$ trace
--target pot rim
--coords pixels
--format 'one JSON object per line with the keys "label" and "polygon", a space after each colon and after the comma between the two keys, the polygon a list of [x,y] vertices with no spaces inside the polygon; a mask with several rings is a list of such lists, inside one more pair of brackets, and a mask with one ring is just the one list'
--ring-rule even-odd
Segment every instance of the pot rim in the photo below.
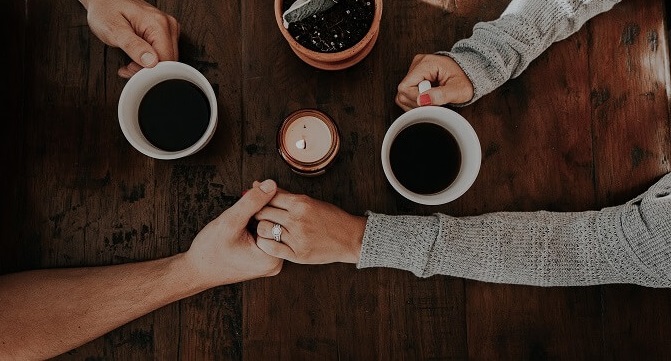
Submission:
{"label": "pot rim", "polygon": [[292,48],[315,60],[328,63],[333,62],[338,62],[347,59],[360,52],[372,40],[376,40],[382,13],[383,0],[372,0],[375,4],[375,11],[371,25],[365,36],[358,42],[351,47],[338,52],[326,53],[316,51],[306,48],[297,41],[295,39],[283,25],[282,14],[282,5],[285,0],[275,0],[274,3],[275,18],[278,26],[282,34]]}

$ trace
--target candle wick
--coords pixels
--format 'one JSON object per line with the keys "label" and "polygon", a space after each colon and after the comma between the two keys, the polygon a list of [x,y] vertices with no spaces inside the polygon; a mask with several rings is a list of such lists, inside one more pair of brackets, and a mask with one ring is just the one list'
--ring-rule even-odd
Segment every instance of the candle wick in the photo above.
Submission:
{"label": "candle wick", "polygon": [[307,144],[306,143],[305,139],[299,139],[295,144],[298,149],[306,149]]}

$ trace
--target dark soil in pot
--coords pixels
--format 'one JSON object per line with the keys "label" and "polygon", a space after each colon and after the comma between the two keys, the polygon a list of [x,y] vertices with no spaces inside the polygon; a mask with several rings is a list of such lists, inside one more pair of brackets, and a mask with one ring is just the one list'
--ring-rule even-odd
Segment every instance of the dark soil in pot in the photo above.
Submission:
{"label": "dark soil in pot", "polygon": [[[355,45],[365,36],[370,28],[375,12],[374,0],[340,0],[333,7],[322,13],[290,24],[288,30],[298,43],[311,50],[324,53],[332,53],[345,50]],[[294,0],[286,0],[283,4],[283,11],[287,10]]]}

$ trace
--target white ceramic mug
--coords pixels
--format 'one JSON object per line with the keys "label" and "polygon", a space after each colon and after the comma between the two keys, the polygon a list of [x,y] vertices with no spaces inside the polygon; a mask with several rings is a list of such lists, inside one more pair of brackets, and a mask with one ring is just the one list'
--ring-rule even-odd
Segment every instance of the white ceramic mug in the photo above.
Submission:
{"label": "white ceramic mug", "polygon": [[[465,193],[471,186],[477,177],[480,168],[482,155],[480,143],[475,131],[468,121],[457,113],[447,108],[436,106],[423,106],[408,111],[395,120],[386,132],[382,146],[381,157],[384,173],[389,182],[396,191],[407,199],[420,204],[429,205],[437,205],[451,202]],[[390,151],[393,141],[400,132],[410,126],[419,123],[432,123],[442,127],[451,133],[458,145],[461,155],[461,163],[457,176],[451,184],[441,191],[431,194],[421,194],[410,191],[398,181],[392,170],[390,162]]]}
{"label": "white ceramic mug", "polygon": [[[198,70],[184,63],[172,61],[164,61],[158,63],[155,67],[142,69],[129,79],[120,96],[118,107],[118,116],[121,129],[126,138],[132,146],[145,155],[158,159],[175,159],[191,155],[204,147],[212,137],[216,129],[218,116],[216,96],[210,83]],[[140,128],[138,117],[140,104],[144,96],[152,87],[161,82],[169,79],[177,79],[186,80],[197,86],[205,95],[209,103],[210,117],[208,125],[203,135],[192,145],[185,149],[177,151],[166,151],[155,146],[146,139]]]}

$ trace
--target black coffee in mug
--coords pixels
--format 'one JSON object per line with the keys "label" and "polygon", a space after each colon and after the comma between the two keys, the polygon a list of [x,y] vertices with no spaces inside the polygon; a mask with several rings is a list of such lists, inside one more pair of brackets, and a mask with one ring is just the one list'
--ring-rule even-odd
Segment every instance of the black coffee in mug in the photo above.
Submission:
{"label": "black coffee in mug", "polygon": [[427,195],[437,193],[444,190],[457,178],[461,165],[461,152],[457,141],[450,131],[436,124],[425,122],[421,122],[409,126],[399,132],[393,141],[389,153],[389,160],[392,171],[397,179],[405,188],[414,193]]}
{"label": "black coffee in mug", "polygon": [[188,148],[196,143],[205,133],[209,125],[211,113],[209,102],[204,92],[197,86],[189,81],[180,79],[170,79],[158,83],[148,90],[141,100],[138,112],[138,118],[140,129],[146,139],[154,146],[166,151],[180,151]]}

